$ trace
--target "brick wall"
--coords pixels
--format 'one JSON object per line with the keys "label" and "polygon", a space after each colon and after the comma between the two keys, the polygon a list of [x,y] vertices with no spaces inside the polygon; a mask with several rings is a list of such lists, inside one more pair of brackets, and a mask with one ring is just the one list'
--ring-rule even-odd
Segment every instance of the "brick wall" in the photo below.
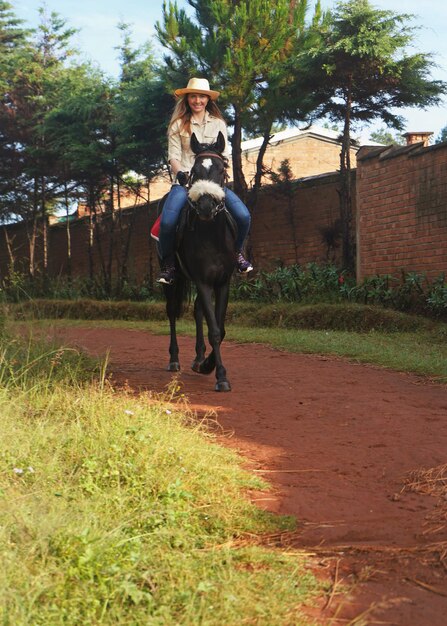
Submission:
{"label": "brick wall", "polygon": [[424,273],[431,279],[447,271],[447,143],[424,147],[420,143],[403,147],[381,148],[368,153],[360,151],[357,158],[357,277],[359,281],[368,276],[379,274],[401,275],[402,270]]}
{"label": "brick wall", "polygon": [[327,260],[336,261],[340,259],[340,248],[328,250],[322,238],[321,228],[332,226],[339,215],[338,176],[333,174],[313,177],[294,184],[292,194],[281,193],[277,188],[272,186],[264,188],[259,197],[253,216],[249,246],[257,269],[270,270],[278,265],[304,264],[315,261],[322,262]]}
{"label": "brick wall", "polygon": [[[85,217],[74,222],[70,226],[72,261],[72,276],[77,277],[88,277],[101,278],[103,264],[107,265],[111,255],[112,259],[112,276],[117,279],[124,249],[130,232],[130,241],[128,261],[128,273],[131,278],[140,281],[151,276],[157,265],[155,244],[149,238],[150,227],[157,217],[158,202],[149,204],[138,206],[135,210],[127,209],[122,212],[122,229],[116,222],[113,229],[110,216],[103,217],[100,226],[100,246],[95,236],[92,247],[89,245],[90,237],[89,218]],[[11,239],[16,261],[15,267],[16,271],[27,273],[29,265],[29,247],[24,224],[16,224],[12,226],[0,228],[0,280],[9,273],[9,258],[5,241],[5,229]],[[55,277],[63,276],[68,274],[67,232],[65,223],[49,227],[49,242],[48,275]],[[40,233],[36,242],[36,263],[38,272],[42,270],[43,263],[42,248],[42,237]]]}
{"label": "brick wall", "polygon": [[[322,239],[320,227],[330,226],[338,216],[337,175],[327,175],[314,177],[294,184],[292,194],[284,193],[272,187],[262,190],[253,216],[249,248],[258,269],[270,270],[280,264],[306,263],[312,261],[325,261],[328,252]],[[157,216],[158,202],[122,211],[122,236],[116,223],[114,233],[113,277],[117,277],[120,264],[119,250],[125,243],[127,235],[131,230],[131,238],[128,268],[130,277],[140,282],[147,278],[152,282],[158,268],[155,244],[149,237],[150,228]],[[89,277],[92,270],[93,276],[100,277],[102,270],[101,254],[96,239],[89,251],[89,221],[87,216],[71,224],[72,270],[73,276]],[[49,275],[60,276],[67,274],[67,235],[65,223],[49,227]],[[24,225],[15,225],[8,228],[18,262],[16,269],[26,272],[28,267],[28,247]],[[101,249],[104,262],[108,262],[111,246],[111,221],[110,216],[101,221]],[[8,260],[3,227],[0,231],[0,278],[8,274]],[[37,241],[38,252],[37,257],[39,266],[42,267],[42,238]],[[333,250],[328,253],[333,258]],[[338,259],[339,250],[334,255]]]}
{"label": "brick wall", "polygon": [[[357,276],[359,281],[368,276],[379,274],[400,275],[402,270],[423,273],[432,278],[447,270],[447,143],[424,148],[419,144],[402,147],[361,150],[358,154],[356,180]],[[329,174],[309,178],[294,183],[291,195],[273,187],[264,187],[261,191],[253,216],[249,246],[257,269],[269,270],[280,264],[304,263],[329,259],[339,261],[340,249],[328,251],[322,239],[321,229],[332,225],[338,216],[337,175]],[[158,267],[154,244],[149,238],[149,229],[156,217],[158,204],[154,203],[123,211],[123,234],[132,233],[129,260],[129,275],[140,281],[148,277],[152,280]],[[74,276],[90,276],[88,217],[71,225]],[[55,277],[67,272],[65,226],[57,225],[49,228],[49,273]],[[28,267],[28,248],[25,227],[19,224],[7,228],[18,262],[16,269],[27,272]],[[9,262],[3,227],[0,231],[0,279],[7,274]],[[110,217],[103,222],[102,251],[106,262],[110,252]],[[96,241],[93,247],[93,275],[100,275],[102,266]],[[42,246],[39,238],[36,258],[42,263]],[[115,254],[113,261],[115,278],[119,264],[119,255]],[[115,227],[116,249],[120,246]]]}
{"label": "brick wall", "polygon": [[[129,237],[128,276],[132,279],[140,282],[153,276],[157,263],[155,245],[149,237],[150,228],[157,217],[158,202],[153,203],[141,205],[133,209],[122,210],[121,228],[116,221],[113,228],[110,216],[103,218],[100,227],[100,243],[95,236],[92,248],[89,248],[90,231],[88,218],[76,221],[71,228],[72,260],[72,271],[74,276],[81,276],[88,277],[92,269],[93,276],[101,275],[103,264],[107,264],[112,257],[112,276],[116,279],[119,275],[125,248]],[[67,239],[65,226],[53,226],[51,230],[51,257],[52,261],[49,268],[51,275],[56,276],[67,273]]]}

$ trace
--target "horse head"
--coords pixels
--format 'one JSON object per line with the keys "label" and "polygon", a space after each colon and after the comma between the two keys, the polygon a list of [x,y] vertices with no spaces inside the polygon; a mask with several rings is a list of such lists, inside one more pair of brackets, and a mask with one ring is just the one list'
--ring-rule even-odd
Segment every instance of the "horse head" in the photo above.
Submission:
{"label": "horse head", "polygon": [[191,171],[190,179],[193,184],[197,180],[210,180],[223,187],[225,181],[226,159],[222,156],[225,149],[225,138],[221,131],[219,131],[216,142],[208,144],[199,142],[195,134],[192,134],[190,142],[191,149],[195,155],[194,165]]}
{"label": "horse head", "polygon": [[191,135],[191,148],[196,156],[190,177],[191,185],[188,195],[188,199],[190,204],[196,211],[200,219],[205,220],[213,220],[217,213],[224,208],[224,202],[225,194],[223,189],[225,178],[226,163],[222,154],[225,148],[225,139],[221,131],[218,136],[215,142],[211,144],[200,143],[194,133]]}

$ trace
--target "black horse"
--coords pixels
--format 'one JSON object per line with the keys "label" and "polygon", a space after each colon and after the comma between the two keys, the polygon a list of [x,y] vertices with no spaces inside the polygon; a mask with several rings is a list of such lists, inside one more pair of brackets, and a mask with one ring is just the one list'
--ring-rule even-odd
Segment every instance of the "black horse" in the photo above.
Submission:
{"label": "black horse", "polygon": [[[191,147],[196,157],[190,176],[190,186],[187,205],[183,210],[179,233],[176,263],[176,279],[173,285],[164,285],[167,304],[166,309],[170,324],[169,371],[180,370],[178,344],[176,334],[176,318],[180,317],[190,282],[195,283],[197,294],[193,307],[196,326],[196,355],[191,367],[196,373],[209,374],[215,370],[216,380],[215,391],[231,391],[222,360],[220,347],[225,335],[225,320],[228,302],[230,281],[236,262],[236,226],[226,209],[224,188],[226,167],[225,159],[222,155],[225,145],[224,135],[220,133],[214,144],[200,144],[194,133],[191,138]],[[211,352],[207,357],[203,328],[203,317],[206,321]]]}

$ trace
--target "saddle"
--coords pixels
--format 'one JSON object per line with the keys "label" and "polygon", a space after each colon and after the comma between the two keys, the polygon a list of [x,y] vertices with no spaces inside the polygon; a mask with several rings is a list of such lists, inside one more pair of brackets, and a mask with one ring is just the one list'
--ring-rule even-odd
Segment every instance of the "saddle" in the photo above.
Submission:
{"label": "saddle", "polygon": [[160,213],[150,230],[150,235],[154,240],[158,242],[159,240],[160,227],[161,217],[161,213]]}
{"label": "saddle", "polygon": [[[178,244],[181,239],[186,226],[187,221],[188,207],[186,206],[181,210],[179,221],[177,226],[176,243],[176,248],[178,248]],[[150,236],[158,242],[159,238],[161,219],[162,214],[160,213],[153,225],[150,231]]]}

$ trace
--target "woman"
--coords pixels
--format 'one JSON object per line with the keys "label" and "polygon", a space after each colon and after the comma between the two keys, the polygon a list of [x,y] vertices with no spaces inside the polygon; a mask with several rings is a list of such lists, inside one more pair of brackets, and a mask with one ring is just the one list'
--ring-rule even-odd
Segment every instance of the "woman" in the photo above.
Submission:
{"label": "woman", "polygon": [[[159,237],[159,247],[161,258],[161,270],[157,282],[171,285],[175,278],[175,246],[176,228],[181,211],[187,200],[187,191],[185,187],[188,179],[188,174],[194,163],[194,155],[190,146],[190,139],[193,131],[200,143],[214,143],[220,130],[226,139],[226,146],[223,156],[228,158],[228,140],[226,124],[216,102],[220,92],[210,90],[208,80],[199,78],[192,78],[185,89],[177,89],[174,93],[178,99],[168,127],[168,160],[176,182],[167,196],[162,212]],[[252,265],[243,257],[242,248],[250,227],[250,214],[243,202],[229,189],[225,187],[225,205],[236,222],[238,230],[236,243],[237,259],[237,268],[240,273],[247,273],[253,270]]]}

